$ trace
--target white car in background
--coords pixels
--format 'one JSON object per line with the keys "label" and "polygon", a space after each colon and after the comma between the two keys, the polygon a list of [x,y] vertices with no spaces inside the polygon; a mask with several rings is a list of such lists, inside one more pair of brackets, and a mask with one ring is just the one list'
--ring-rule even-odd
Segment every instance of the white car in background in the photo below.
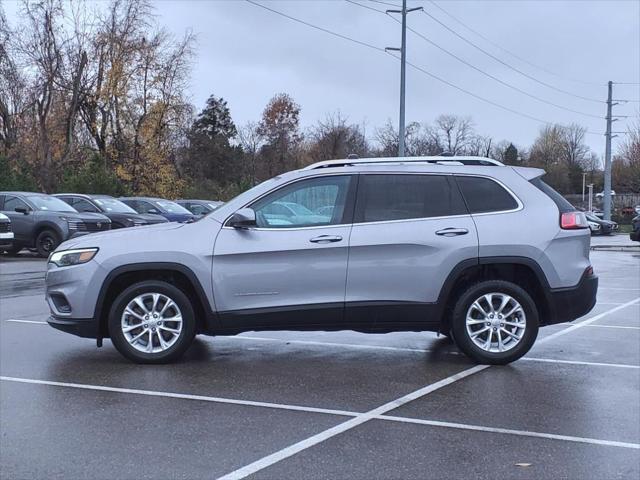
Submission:
{"label": "white car in background", "polygon": [[9,217],[1,213],[0,214],[0,252],[4,250],[10,250],[13,246],[14,234],[12,230],[11,221]]}

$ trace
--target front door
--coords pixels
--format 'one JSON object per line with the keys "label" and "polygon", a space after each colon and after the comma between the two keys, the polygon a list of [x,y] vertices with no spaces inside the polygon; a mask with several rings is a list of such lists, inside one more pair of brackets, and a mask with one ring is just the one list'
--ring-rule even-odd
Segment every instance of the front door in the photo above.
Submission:
{"label": "front door", "polygon": [[[34,215],[35,211],[21,199],[8,193],[4,198],[4,203],[1,212],[11,219],[15,242],[24,245],[33,245],[33,231],[35,223]],[[29,212],[25,213],[15,211],[17,207],[25,208]]]}
{"label": "front door", "polygon": [[411,174],[361,174],[350,244],[346,298],[346,314],[349,322],[359,322],[364,318],[369,318],[382,330],[385,323],[394,328],[411,327],[437,323],[437,300],[445,279],[457,264],[463,261],[478,261],[478,239],[474,223],[453,180],[445,175]]}
{"label": "front door", "polygon": [[354,181],[350,175],[324,175],[299,180],[278,188],[248,205],[256,214],[256,228],[240,229],[224,226],[217,237],[214,249],[213,277],[216,305],[225,328],[272,328],[294,326],[321,328],[342,323],[343,315],[349,239],[353,209]]}

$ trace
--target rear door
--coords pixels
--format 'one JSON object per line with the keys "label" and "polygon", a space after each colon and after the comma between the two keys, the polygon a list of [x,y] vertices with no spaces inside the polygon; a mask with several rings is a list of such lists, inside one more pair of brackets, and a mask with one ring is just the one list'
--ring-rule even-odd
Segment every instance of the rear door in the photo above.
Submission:
{"label": "rear door", "polygon": [[[217,237],[214,249],[213,278],[216,305],[225,328],[234,328],[303,326],[320,328],[342,323],[343,316],[350,222],[353,211],[354,184],[351,175],[324,175],[302,179],[283,186],[248,205],[256,212],[256,228],[240,229],[224,226]],[[292,208],[286,213],[275,213],[274,205],[280,205],[285,202]]]}
{"label": "rear door", "polygon": [[434,305],[447,276],[457,264],[465,260],[477,261],[478,241],[474,223],[467,211],[459,191],[452,178],[446,175],[418,174],[372,174],[360,174],[354,220],[350,241],[346,295],[347,319],[358,323],[364,318],[372,318],[377,325],[390,322],[397,326],[401,323],[429,322],[429,315],[434,313]]}

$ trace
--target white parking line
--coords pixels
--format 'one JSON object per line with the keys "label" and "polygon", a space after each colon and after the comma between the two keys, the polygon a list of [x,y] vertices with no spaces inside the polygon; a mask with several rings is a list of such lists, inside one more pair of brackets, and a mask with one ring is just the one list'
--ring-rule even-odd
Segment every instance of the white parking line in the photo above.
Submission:
{"label": "white parking line", "polygon": [[367,412],[360,414],[353,418],[269,455],[219,478],[219,480],[236,480],[244,478],[322,442],[339,434],[352,429],[372,419],[437,390],[490,367],[486,365],[478,365],[422,388]]}
{"label": "white parking line", "polygon": [[[352,417],[354,421],[366,416],[368,420],[373,419],[456,429],[505,434],[528,437],[541,438],[624,448],[640,449],[640,444],[624,442],[529,431],[508,429],[496,427],[456,423],[381,414],[374,415],[370,412],[380,411],[383,407],[387,411],[394,409],[414,399],[432,392],[443,386],[442,382],[454,383],[447,379],[420,390],[400,399],[389,403],[372,411],[363,413],[343,410],[319,408],[275,403],[249,401],[207,396],[114,387],[86,384],[48,381],[4,376],[0,376],[0,381],[71,388],[87,390],[190,400],[246,406],[269,408],[280,410],[295,411]],[[333,428],[345,431],[344,424],[349,422],[344,422]],[[471,372],[463,376],[471,376]],[[489,366],[483,366],[485,370]],[[431,390],[425,392],[427,388]],[[359,420],[359,424],[364,422]]]}
{"label": "white parking line", "polygon": [[635,449],[640,449],[640,444],[634,443],[605,440],[591,438],[527,431],[465,424],[401,417],[383,415],[375,418],[381,420],[386,420],[404,423],[408,423],[432,426],[475,431],[506,434],[519,436],[559,440],[581,443]]}
{"label": "white parking line", "polygon": [[536,344],[543,343],[581,328],[588,326],[606,316],[616,312],[629,306],[640,302],[640,297],[613,308],[590,318],[581,322],[574,324],[568,328],[552,333],[552,334],[537,341]]}
{"label": "white parking line", "polygon": [[611,325],[597,324],[594,324],[590,325],[586,325],[587,327],[594,328],[608,328],[621,329],[625,329],[640,330],[640,327],[632,326]]}
{"label": "white parking line", "polygon": [[46,325],[47,323],[48,322],[40,321],[25,320],[19,319],[8,319],[5,321],[10,322],[18,323],[37,324],[42,324]]}
{"label": "white parking line", "polygon": [[[340,424],[266,456],[219,478],[219,480],[239,480],[255,473],[339,434],[352,429],[376,417],[414,400],[425,396],[436,390],[488,368],[491,365],[478,365],[418,390]],[[640,301],[640,297],[632,301],[625,303],[568,328],[554,333],[538,341],[538,343],[545,342],[589,324],[607,315]]]}
{"label": "white parking line", "polygon": [[341,410],[311,407],[265,402],[243,400],[197,395],[158,391],[113,387],[97,385],[61,382],[33,379],[5,376],[0,376],[0,380],[4,381],[31,384],[65,387],[70,388],[99,391],[160,397],[203,401],[217,403],[268,408],[286,410],[335,415],[356,417],[361,413]]}

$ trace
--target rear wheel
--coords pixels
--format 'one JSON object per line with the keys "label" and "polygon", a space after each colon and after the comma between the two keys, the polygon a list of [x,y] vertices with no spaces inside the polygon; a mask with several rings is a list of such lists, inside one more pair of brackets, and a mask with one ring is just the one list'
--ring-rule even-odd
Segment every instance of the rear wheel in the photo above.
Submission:
{"label": "rear wheel", "polygon": [[153,280],[136,283],[123,291],[112,304],[109,316],[109,331],[113,344],[122,355],[137,363],[148,363],[155,364],[172,362],[178,359],[192,343],[196,330],[196,322],[193,308],[189,299],[180,289],[166,282]]}
{"label": "rear wheel", "polygon": [[38,255],[43,258],[47,258],[51,252],[55,250],[60,243],[58,236],[53,230],[44,230],[38,234],[35,245]]}
{"label": "rear wheel", "polygon": [[468,356],[480,363],[487,364],[507,364],[520,358],[530,350],[537,336],[539,322],[537,309],[534,301],[526,291],[514,283],[498,280],[479,282],[465,291],[456,302],[452,319],[453,336],[458,347]]}

